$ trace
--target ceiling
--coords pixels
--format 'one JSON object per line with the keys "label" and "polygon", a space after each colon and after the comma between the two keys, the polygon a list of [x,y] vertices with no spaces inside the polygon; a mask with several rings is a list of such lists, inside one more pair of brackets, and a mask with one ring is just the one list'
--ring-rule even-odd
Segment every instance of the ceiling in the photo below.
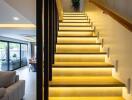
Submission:
{"label": "ceiling", "polygon": [[[0,36],[10,37],[15,38],[15,39],[19,37],[19,39],[25,39],[23,40],[28,41],[32,42],[35,41],[36,31],[36,27],[35,29],[36,23],[36,3],[35,1],[37,0],[0,0],[0,26],[4,25],[2,28],[0,27]],[[22,25],[22,29],[20,26],[18,29],[18,23],[21,27]],[[27,27],[27,25],[29,25],[32,27]],[[10,26],[12,28],[10,28],[6,26]],[[29,39],[30,38],[32,39]]]}

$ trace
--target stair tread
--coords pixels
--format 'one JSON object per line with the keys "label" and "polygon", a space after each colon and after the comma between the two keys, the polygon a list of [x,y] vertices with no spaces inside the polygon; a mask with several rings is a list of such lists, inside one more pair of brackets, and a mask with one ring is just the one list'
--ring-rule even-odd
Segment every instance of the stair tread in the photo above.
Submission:
{"label": "stair tread", "polygon": [[79,14],[81,15],[72,15],[68,14],[70,15],[63,15],[63,17],[86,17],[88,16],[81,14],[83,15]]}
{"label": "stair tread", "polygon": [[67,25],[72,26],[76,26],[80,27],[85,26],[91,26],[93,24],[89,23],[65,23],[61,22],[60,24],[59,22],[59,26],[69,26]]}
{"label": "stair tread", "polygon": [[70,22],[75,23],[90,23],[90,21],[88,20],[74,20],[66,19],[61,22],[66,23],[72,23]]}
{"label": "stair tread", "polygon": [[58,43],[55,45],[60,45],[58,46],[65,45],[70,46],[70,45],[72,46],[75,45],[73,46],[84,45],[82,46],[87,45],[85,46],[92,45],[101,45],[103,43],[74,43],[76,44],[72,43]]}
{"label": "stair tread", "polygon": [[53,68],[53,76],[61,76],[59,75],[64,76],[82,76],[80,77],[87,76],[112,76],[112,68],[106,68],[108,69],[104,68]]}
{"label": "stair tread", "polygon": [[65,15],[66,14],[86,14],[83,12],[64,12],[63,14]]}
{"label": "stair tread", "polygon": [[63,17],[64,21],[66,19],[74,19],[72,20],[76,19],[80,20],[84,20],[88,19],[88,18],[84,16],[85,17],[81,16],[83,17]]}
{"label": "stair tread", "polygon": [[94,31],[94,28],[88,27],[59,27],[59,30],[62,31]]}
{"label": "stair tread", "polygon": [[63,51],[59,51],[55,53],[58,54],[71,54],[75,55],[80,54],[84,55],[87,54],[107,54],[107,52],[93,52],[85,53],[87,52],[78,53],[74,52],[76,53],[72,52],[71,53]]}
{"label": "stair tread", "polygon": [[[81,31],[83,32],[75,31],[70,31],[72,32],[68,31],[58,31],[58,36],[61,36],[66,37],[64,36],[69,37],[86,37],[93,36],[94,33],[92,32],[87,32]],[[96,37],[97,37],[97,36],[96,35]]]}
{"label": "stair tread", "polygon": [[120,86],[118,87],[126,86],[124,84],[111,76],[92,76],[94,77],[90,76],[82,76],[84,77],[76,76],[53,76],[53,78],[51,82],[50,81],[50,86],[53,87],[115,87],[118,86],[116,87]]}
{"label": "stair tread", "polygon": [[86,67],[98,67],[96,68],[100,67],[103,68],[101,67],[110,68],[108,67],[112,68],[115,66],[109,63],[103,62],[55,62],[53,65],[53,67],[58,67],[59,68],[63,67],[74,68],[83,67],[81,68]]}
{"label": "stair tread", "polygon": [[49,97],[49,100],[126,100],[122,97],[120,97],[114,96],[116,97],[111,96],[113,97]]}
{"label": "stair tread", "polygon": [[[58,38],[74,38],[72,39],[77,38],[83,38],[81,39],[90,38],[97,38],[99,36],[58,36]],[[63,32],[63,31],[62,30],[62,32]]]}

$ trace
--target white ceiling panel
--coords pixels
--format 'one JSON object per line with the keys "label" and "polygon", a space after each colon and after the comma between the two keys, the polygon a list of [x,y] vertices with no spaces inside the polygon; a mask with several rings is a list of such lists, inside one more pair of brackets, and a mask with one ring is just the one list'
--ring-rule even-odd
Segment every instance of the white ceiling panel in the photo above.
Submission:
{"label": "white ceiling panel", "polygon": [[26,18],[32,23],[35,24],[36,22],[36,0],[5,0],[9,5],[20,13],[22,14],[20,15],[22,15]]}

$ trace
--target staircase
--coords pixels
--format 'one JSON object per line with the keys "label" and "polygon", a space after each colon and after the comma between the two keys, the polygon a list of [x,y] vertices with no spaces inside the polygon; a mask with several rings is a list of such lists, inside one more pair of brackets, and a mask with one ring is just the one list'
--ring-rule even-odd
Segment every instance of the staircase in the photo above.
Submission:
{"label": "staircase", "polygon": [[122,87],[125,87],[125,85],[116,79],[112,77],[112,69],[115,67],[110,63],[106,62],[107,52],[103,51],[101,48],[102,44],[98,41],[98,37],[95,33],[95,29],[85,13],[64,13],[63,20],[64,21],[59,23],[59,29],[57,39],[55,58],[55,61],[53,65],[53,79],[50,83],[49,92],[49,100],[124,100],[122,96]]}

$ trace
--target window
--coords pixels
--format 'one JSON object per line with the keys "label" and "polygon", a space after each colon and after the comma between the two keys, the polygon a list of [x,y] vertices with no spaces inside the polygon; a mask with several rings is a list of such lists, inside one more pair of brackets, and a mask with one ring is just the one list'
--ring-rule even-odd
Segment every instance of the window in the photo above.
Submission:
{"label": "window", "polygon": [[9,55],[10,53],[9,58],[10,58],[9,63],[9,70],[12,70],[20,68],[20,44],[18,43],[9,43]]}
{"label": "window", "polygon": [[12,42],[6,41],[0,41],[0,71],[4,71],[13,70],[17,69],[21,67],[27,66],[27,60],[28,50],[28,46],[27,44],[19,43]]}
{"label": "window", "polygon": [[8,43],[6,42],[0,42],[0,70],[7,71],[8,69]]}
{"label": "window", "polygon": [[27,58],[28,48],[26,44],[21,44],[21,67],[26,66],[27,66]]}

